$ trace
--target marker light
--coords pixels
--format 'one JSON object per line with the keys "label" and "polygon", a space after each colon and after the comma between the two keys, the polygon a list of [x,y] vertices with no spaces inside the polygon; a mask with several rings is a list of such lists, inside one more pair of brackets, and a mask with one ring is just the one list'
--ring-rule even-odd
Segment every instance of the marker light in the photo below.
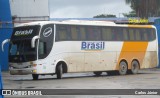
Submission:
{"label": "marker light", "polygon": [[34,69],[33,72],[34,73],[36,73],[38,71]]}

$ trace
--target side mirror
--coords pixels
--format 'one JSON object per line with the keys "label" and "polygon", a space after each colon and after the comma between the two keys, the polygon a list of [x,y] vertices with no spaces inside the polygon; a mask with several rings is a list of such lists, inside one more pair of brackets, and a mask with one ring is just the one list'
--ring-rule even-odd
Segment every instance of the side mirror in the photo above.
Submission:
{"label": "side mirror", "polygon": [[35,43],[36,39],[37,39],[41,38],[38,36],[34,36],[31,41],[31,47],[34,48],[35,48]]}
{"label": "side mirror", "polygon": [[2,50],[4,53],[4,45],[9,42],[10,42],[10,39],[5,39],[2,43],[1,47],[2,45]]}

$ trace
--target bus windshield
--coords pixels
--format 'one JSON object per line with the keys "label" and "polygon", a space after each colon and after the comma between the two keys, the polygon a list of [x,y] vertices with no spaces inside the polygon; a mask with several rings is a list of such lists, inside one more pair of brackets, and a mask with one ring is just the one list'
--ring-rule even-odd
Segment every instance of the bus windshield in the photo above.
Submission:
{"label": "bus windshield", "polygon": [[17,41],[12,41],[10,45],[9,52],[9,61],[12,62],[24,62],[31,61],[36,59],[36,48],[32,48],[31,45],[31,40],[15,40]]}
{"label": "bus windshield", "polygon": [[32,61],[36,60],[36,48],[38,47],[32,48],[31,45],[31,41],[33,37],[38,35],[39,34],[40,26],[41,25],[34,25],[32,26],[23,26],[14,28],[13,33],[11,38],[11,42],[9,48],[9,62],[17,62],[15,63],[24,62]]}

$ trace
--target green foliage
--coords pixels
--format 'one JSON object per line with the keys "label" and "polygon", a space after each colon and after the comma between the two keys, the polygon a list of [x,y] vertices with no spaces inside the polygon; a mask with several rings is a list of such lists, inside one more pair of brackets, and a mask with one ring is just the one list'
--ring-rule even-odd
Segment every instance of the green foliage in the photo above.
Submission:
{"label": "green foliage", "polygon": [[108,14],[99,14],[101,15],[97,15],[92,18],[113,18],[114,17],[115,19],[116,15]]}
{"label": "green foliage", "polygon": [[136,12],[134,11],[132,11],[128,13],[122,13],[124,17],[136,17]]}
{"label": "green foliage", "polygon": [[145,18],[152,17],[156,17],[160,16],[160,5],[159,7],[160,3],[160,0],[126,0],[126,4],[130,4],[130,6],[132,9],[132,10],[136,12],[136,16],[138,17]]}

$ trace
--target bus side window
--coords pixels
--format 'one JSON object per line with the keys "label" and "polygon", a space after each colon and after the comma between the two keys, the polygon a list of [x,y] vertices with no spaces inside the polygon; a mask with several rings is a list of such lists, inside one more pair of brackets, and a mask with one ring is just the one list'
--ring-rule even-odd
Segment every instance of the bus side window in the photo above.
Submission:
{"label": "bus side window", "polygon": [[46,52],[46,42],[41,42],[40,40],[39,45],[39,50],[38,51],[40,55],[44,55]]}
{"label": "bus side window", "polygon": [[118,37],[116,28],[113,27],[112,30],[112,34],[111,32],[112,36],[112,41],[118,41]]}
{"label": "bus side window", "polygon": [[149,29],[147,30],[149,34],[149,41],[151,41],[155,40],[156,36],[155,34],[156,34],[154,29]]}
{"label": "bus side window", "polygon": [[94,41],[95,37],[94,39],[95,36],[94,35],[94,30],[92,26],[87,26],[87,37],[88,41]]}
{"label": "bus side window", "polygon": [[129,36],[131,41],[135,40],[135,36],[134,31],[133,29],[129,29]]}
{"label": "bus side window", "polygon": [[70,38],[70,34],[71,30],[70,31],[70,26],[62,25],[57,25],[57,29],[56,36],[57,34],[56,41],[64,41],[72,39]]}
{"label": "bus side window", "polygon": [[57,30],[56,35],[57,35],[56,39],[57,37],[56,41],[63,41],[67,40],[67,30],[66,26],[62,25],[57,25]]}
{"label": "bus side window", "polygon": [[107,27],[102,27],[102,40],[105,41],[111,41],[112,39],[112,37],[111,28]]}
{"label": "bus side window", "polygon": [[81,26],[80,26],[79,30],[80,36],[80,40],[82,41],[86,40],[86,32],[85,27]]}
{"label": "bus side window", "polygon": [[142,40],[141,37],[140,30],[139,29],[135,29],[135,40],[137,41],[141,41]]}
{"label": "bus side window", "polygon": [[87,36],[89,41],[97,41],[101,40],[101,28],[99,27],[92,26],[88,26],[87,29]]}
{"label": "bus side window", "polygon": [[107,32],[105,28],[103,26],[102,29],[102,39],[103,41],[107,41],[107,33],[105,32]]}
{"label": "bus side window", "polygon": [[152,39],[153,40],[157,39],[156,38],[156,30],[155,29],[151,29]]}
{"label": "bus side window", "polygon": [[115,28],[116,30],[116,36],[117,34],[116,38],[117,36],[117,41],[123,41],[123,35],[122,28]]}
{"label": "bus side window", "polygon": [[72,40],[71,31],[71,26],[69,25],[67,26],[66,27],[66,39],[65,40],[67,41],[70,40],[68,41]]}
{"label": "bus side window", "polygon": [[128,32],[126,28],[123,28],[123,39],[124,41],[128,41],[129,40],[128,36],[129,38],[128,33]]}
{"label": "bus side window", "polygon": [[76,27],[77,26],[71,26],[71,40],[76,41],[79,39],[78,36],[78,31]]}
{"label": "bus side window", "polygon": [[98,41],[102,40],[101,35],[102,35],[101,32],[101,27],[94,27],[93,31],[94,41]]}
{"label": "bus side window", "polygon": [[141,29],[142,39],[144,41],[148,41],[148,31],[147,33],[145,29]]}

